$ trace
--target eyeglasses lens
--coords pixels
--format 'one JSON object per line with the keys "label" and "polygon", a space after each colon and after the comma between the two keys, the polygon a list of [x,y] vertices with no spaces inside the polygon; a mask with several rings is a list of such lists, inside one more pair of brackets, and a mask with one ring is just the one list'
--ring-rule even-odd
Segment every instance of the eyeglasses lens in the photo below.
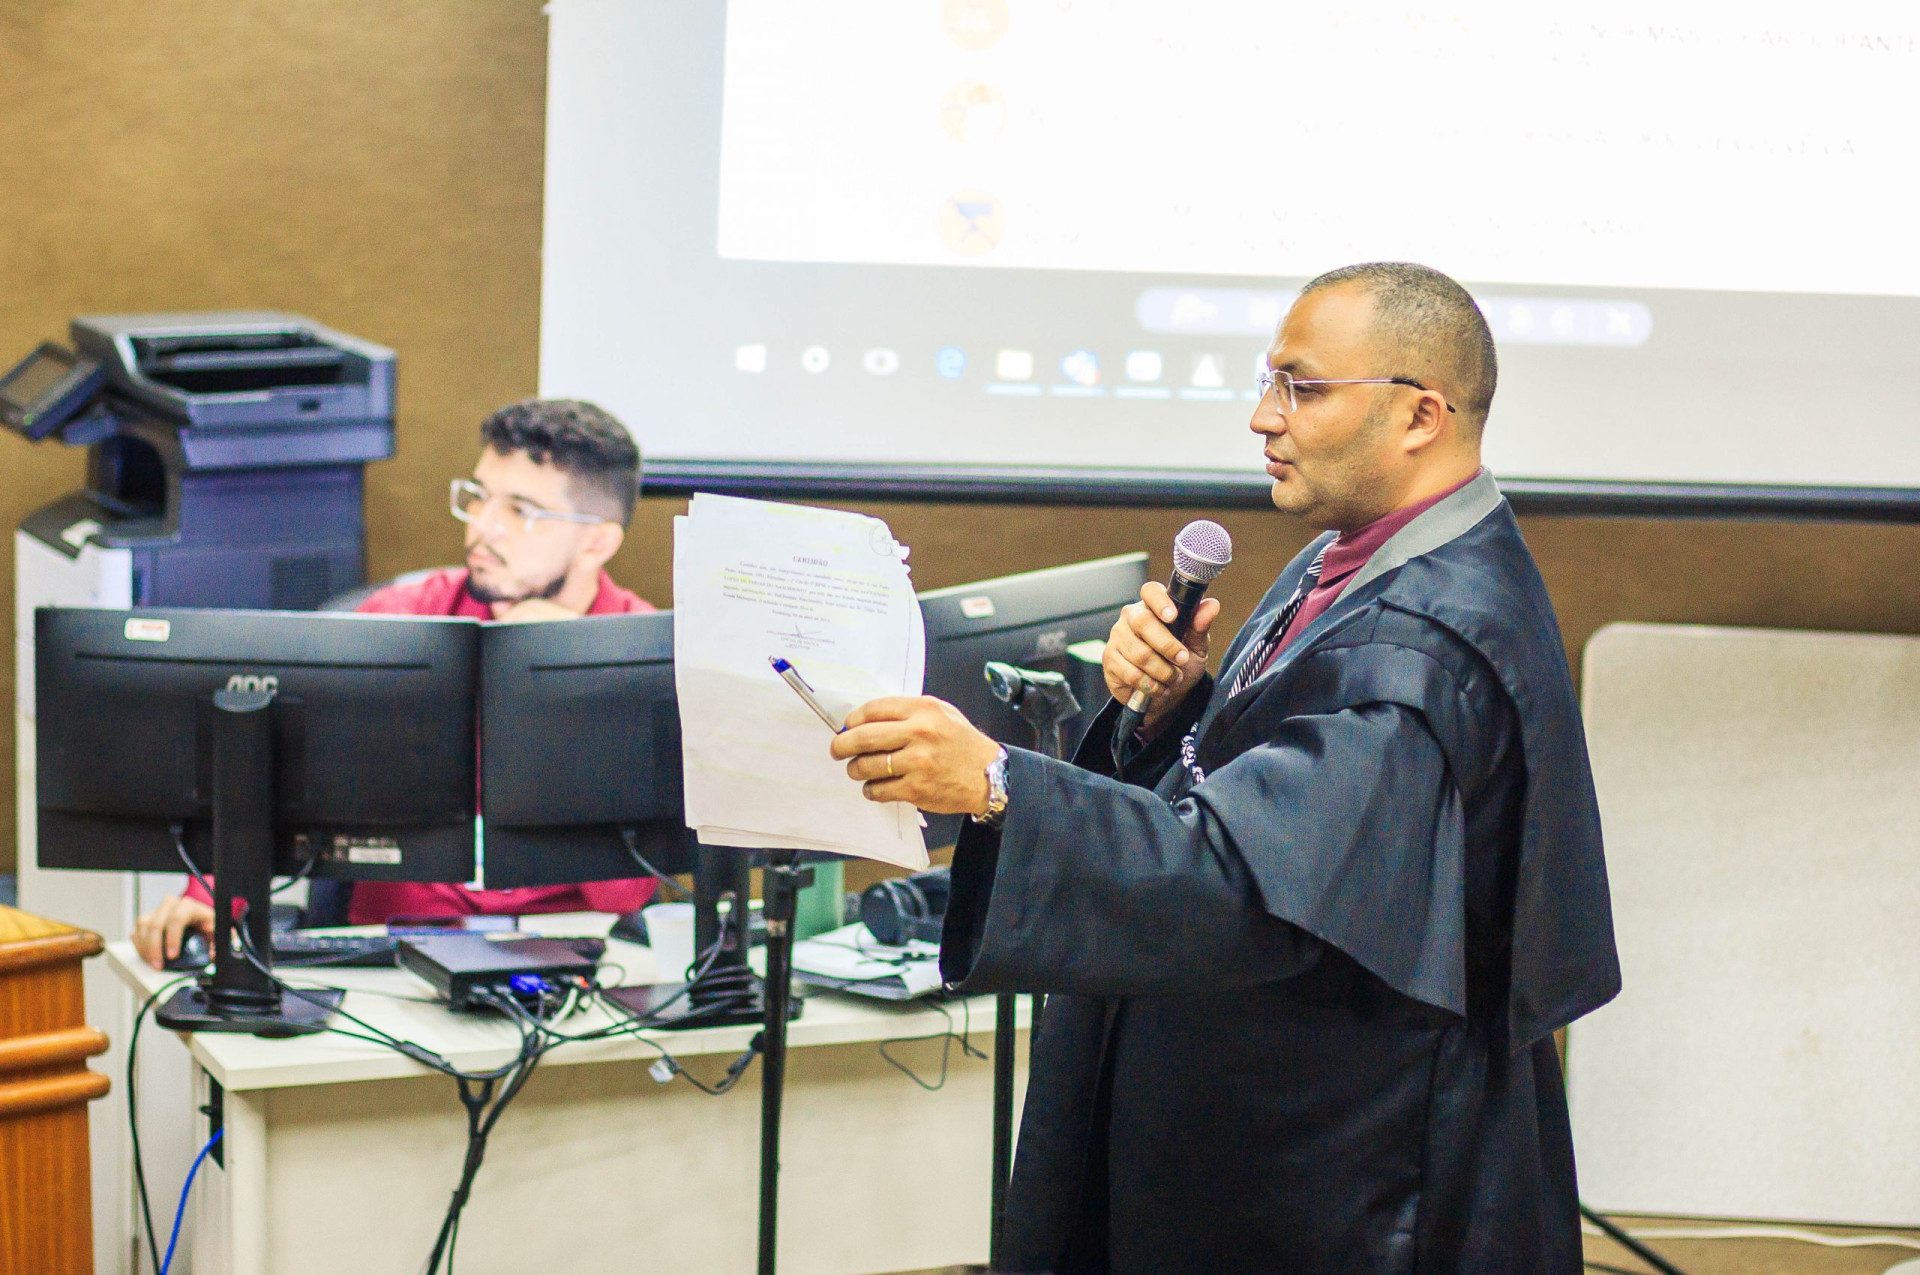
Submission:
{"label": "eyeglasses lens", "polygon": [[1260,378],[1260,386],[1263,393],[1271,392],[1274,397],[1276,409],[1283,412],[1291,412],[1297,410],[1297,404],[1294,393],[1293,380],[1290,374],[1285,372],[1269,372]]}
{"label": "eyeglasses lens", "polygon": [[[451,487],[451,507],[455,517],[469,523],[477,521],[486,515],[492,501],[488,494],[476,484],[466,481],[457,481]],[[496,515],[496,521],[506,532],[515,533],[525,530],[526,520],[514,501],[502,501]]]}

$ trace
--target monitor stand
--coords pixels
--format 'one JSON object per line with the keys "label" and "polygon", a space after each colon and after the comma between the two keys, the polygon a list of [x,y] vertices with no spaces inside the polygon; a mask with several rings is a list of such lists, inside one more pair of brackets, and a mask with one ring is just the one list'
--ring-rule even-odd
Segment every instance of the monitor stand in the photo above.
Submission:
{"label": "monitor stand", "polygon": [[[646,1024],[649,1029],[676,1030],[763,1023],[766,1010],[766,981],[752,974],[748,963],[750,875],[754,851],[701,845],[695,850],[695,953],[704,953],[722,946],[702,978],[692,983],[672,982],[607,989],[602,997]],[[789,1001],[788,1018],[799,1016],[801,1002]],[[728,905],[723,917],[721,903]]]}
{"label": "monitor stand", "polygon": [[270,913],[274,802],[271,720],[274,692],[221,690],[213,695],[212,758],[212,859],[215,923],[213,972],[184,987],[156,1009],[155,1021],[171,1030],[237,1032],[268,1036],[291,1036],[321,1031],[344,997],[339,989],[302,990],[300,996],[283,992],[266,972],[235,947],[235,902],[242,902],[240,926],[253,955],[265,966],[271,963]]}

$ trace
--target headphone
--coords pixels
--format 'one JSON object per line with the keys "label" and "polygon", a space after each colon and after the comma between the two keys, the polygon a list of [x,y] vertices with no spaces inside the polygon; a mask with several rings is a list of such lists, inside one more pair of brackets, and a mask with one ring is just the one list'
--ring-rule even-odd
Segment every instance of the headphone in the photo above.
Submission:
{"label": "headphone", "polygon": [[939,944],[951,890],[950,868],[939,868],[907,877],[885,879],[867,888],[861,895],[860,917],[876,941],[887,946],[903,946],[912,941]]}

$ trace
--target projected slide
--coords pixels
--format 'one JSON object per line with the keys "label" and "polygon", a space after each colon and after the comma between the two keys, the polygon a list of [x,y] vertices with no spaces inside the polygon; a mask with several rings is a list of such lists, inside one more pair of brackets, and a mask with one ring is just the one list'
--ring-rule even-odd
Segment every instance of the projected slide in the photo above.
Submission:
{"label": "projected slide", "polygon": [[1115,474],[1164,485],[1263,482],[1248,419],[1263,348],[1306,277],[1355,260],[1412,259],[1443,268],[1471,287],[1499,340],[1503,378],[1486,439],[1489,464],[1504,478],[1831,488],[1920,488],[1920,252],[1912,226],[1920,139],[1920,4],[1834,3],[1348,4],[1211,0],[553,0],[540,390],[600,400],[631,425],[656,472],[699,473],[698,461],[893,466],[1006,478]]}
{"label": "projected slide", "polygon": [[[1179,4],[1163,0],[961,1],[941,7],[890,0],[736,0],[728,5],[718,253],[760,260],[1046,268],[1200,275],[1315,274],[1329,262],[1383,259],[1431,260],[1463,278],[1510,283],[1846,293],[1920,294],[1920,251],[1887,252],[1911,233],[1920,6],[1740,6],[1714,2],[1556,6],[1481,0],[1436,4]],[[1834,210],[1847,209],[1848,234],[1834,236]]]}

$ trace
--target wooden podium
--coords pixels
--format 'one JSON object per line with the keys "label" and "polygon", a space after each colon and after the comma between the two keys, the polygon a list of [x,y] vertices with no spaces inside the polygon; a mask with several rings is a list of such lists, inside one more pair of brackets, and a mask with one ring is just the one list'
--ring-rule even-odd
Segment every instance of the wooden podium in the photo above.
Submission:
{"label": "wooden podium", "polygon": [[87,1070],[85,1059],[107,1050],[107,1036],[84,1023],[81,961],[103,949],[100,936],[0,906],[0,1271],[90,1273],[94,1271],[87,1103],[109,1091],[108,1077]]}

